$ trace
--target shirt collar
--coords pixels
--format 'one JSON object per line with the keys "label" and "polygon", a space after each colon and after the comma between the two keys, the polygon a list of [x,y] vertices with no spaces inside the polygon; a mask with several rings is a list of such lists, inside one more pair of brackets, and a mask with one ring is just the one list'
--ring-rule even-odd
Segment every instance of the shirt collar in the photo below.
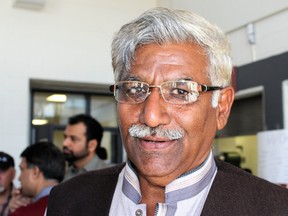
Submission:
{"label": "shirt collar", "polygon": [[[213,155],[211,151],[207,158],[201,165],[194,169],[183,174],[179,177],[170,183],[165,187],[165,202],[167,203],[176,202],[182,200],[187,199],[196,195],[204,189],[210,182],[216,170],[216,165],[213,159]],[[122,192],[132,201],[136,204],[140,203],[141,199],[141,194],[140,187],[136,171],[133,168],[131,162],[128,161],[124,169],[124,178],[122,188]]]}
{"label": "shirt collar", "polygon": [[85,172],[95,170],[95,167],[97,167],[97,163],[98,165],[100,159],[99,158],[96,154],[91,161],[88,161],[90,162],[85,165],[87,166],[85,166],[81,169],[77,169],[76,167],[72,166],[71,165],[71,169],[70,167],[72,173],[75,174],[77,174],[82,171],[82,172],[84,171]]}
{"label": "shirt collar", "polygon": [[35,202],[44,197],[44,196],[48,196],[49,195],[51,190],[53,186],[49,186],[45,188],[41,190],[41,191],[33,200],[33,202]]}
{"label": "shirt collar", "polygon": [[95,167],[97,167],[97,163],[98,165],[100,159],[99,158],[96,154],[95,155],[92,160],[88,163],[87,164],[84,168],[85,171],[90,171],[95,170]]}

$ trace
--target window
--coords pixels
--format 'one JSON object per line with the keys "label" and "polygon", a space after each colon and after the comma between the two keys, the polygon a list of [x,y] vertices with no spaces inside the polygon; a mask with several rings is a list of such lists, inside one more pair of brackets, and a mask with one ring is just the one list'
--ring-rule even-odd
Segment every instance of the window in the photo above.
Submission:
{"label": "window", "polygon": [[85,84],[83,88],[83,84],[74,83],[74,85],[70,83],[60,83],[62,84],[46,81],[32,80],[30,81],[31,91],[31,144],[41,140],[47,140],[52,142],[62,149],[63,137],[63,133],[69,117],[77,114],[84,113],[89,114],[98,120],[102,125],[104,129],[104,134],[101,146],[106,148],[108,155],[108,160],[115,163],[122,162],[123,154],[122,146],[117,124],[116,109],[116,103],[114,97],[109,91],[108,85],[101,85]]}

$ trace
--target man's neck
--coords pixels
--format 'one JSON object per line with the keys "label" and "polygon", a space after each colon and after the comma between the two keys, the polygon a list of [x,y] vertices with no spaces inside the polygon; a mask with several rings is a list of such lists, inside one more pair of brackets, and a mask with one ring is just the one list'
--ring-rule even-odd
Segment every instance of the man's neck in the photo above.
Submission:
{"label": "man's neck", "polygon": [[49,187],[52,187],[60,183],[57,180],[53,179],[43,179],[45,180],[41,181],[41,184],[40,182],[36,190],[37,193],[36,194],[33,198],[34,201],[36,197],[37,199],[39,195],[41,195],[39,194],[44,192],[42,191]]}
{"label": "man's neck", "polygon": [[[141,203],[143,203],[147,205],[147,216],[154,215],[157,203],[164,203],[165,201],[165,189],[164,187],[149,185],[149,184],[147,185],[148,182],[142,181],[142,183],[140,183],[140,184],[142,195]],[[141,182],[141,180],[139,181]]]}

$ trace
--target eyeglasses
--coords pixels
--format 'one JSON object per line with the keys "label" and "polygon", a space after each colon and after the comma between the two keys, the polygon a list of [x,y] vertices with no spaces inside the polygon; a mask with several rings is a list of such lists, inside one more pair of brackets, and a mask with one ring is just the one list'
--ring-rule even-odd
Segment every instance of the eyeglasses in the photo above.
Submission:
{"label": "eyeglasses", "polygon": [[180,81],[171,81],[163,82],[160,86],[153,85],[149,85],[148,83],[137,81],[121,81],[115,84],[110,86],[110,91],[113,92],[116,100],[121,103],[132,104],[138,104],[144,102],[151,93],[151,88],[159,88],[161,94],[163,98],[167,103],[174,104],[182,105],[192,103],[198,100],[199,94],[200,93],[209,91],[220,90],[223,88],[219,86],[208,86],[204,84],[199,84],[193,81],[182,80]]}

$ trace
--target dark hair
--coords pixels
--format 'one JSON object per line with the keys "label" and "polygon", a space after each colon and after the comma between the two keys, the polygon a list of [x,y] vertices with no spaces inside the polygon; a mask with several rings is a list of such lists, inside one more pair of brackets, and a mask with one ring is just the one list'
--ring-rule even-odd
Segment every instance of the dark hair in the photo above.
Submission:
{"label": "dark hair", "polygon": [[39,142],[29,146],[22,152],[20,156],[26,159],[28,167],[37,166],[39,169],[43,174],[46,179],[54,179],[60,182],[63,180],[65,172],[65,158],[60,149],[57,148],[53,143],[49,142]]}
{"label": "dark hair", "polygon": [[4,152],[0,151],[0,170],[6,170],[11,167],[14,167],[15,165],[14,160],[12,156]]}
{"label": "dark hair", "polygon": [[99,122],[94,118],[88,115],[84,114],[79,114],[69,118],[68,123],[70,125],[74,125],[79,123],[83,123],[86,127],[86,138],[87,142],[91,140],[96,139],[98,143],[97,147],[95,151],[98,156],[102,159],[107,159],[107,154],[106,149],[101,147],[101,143],[103,135],[103,128]]}

